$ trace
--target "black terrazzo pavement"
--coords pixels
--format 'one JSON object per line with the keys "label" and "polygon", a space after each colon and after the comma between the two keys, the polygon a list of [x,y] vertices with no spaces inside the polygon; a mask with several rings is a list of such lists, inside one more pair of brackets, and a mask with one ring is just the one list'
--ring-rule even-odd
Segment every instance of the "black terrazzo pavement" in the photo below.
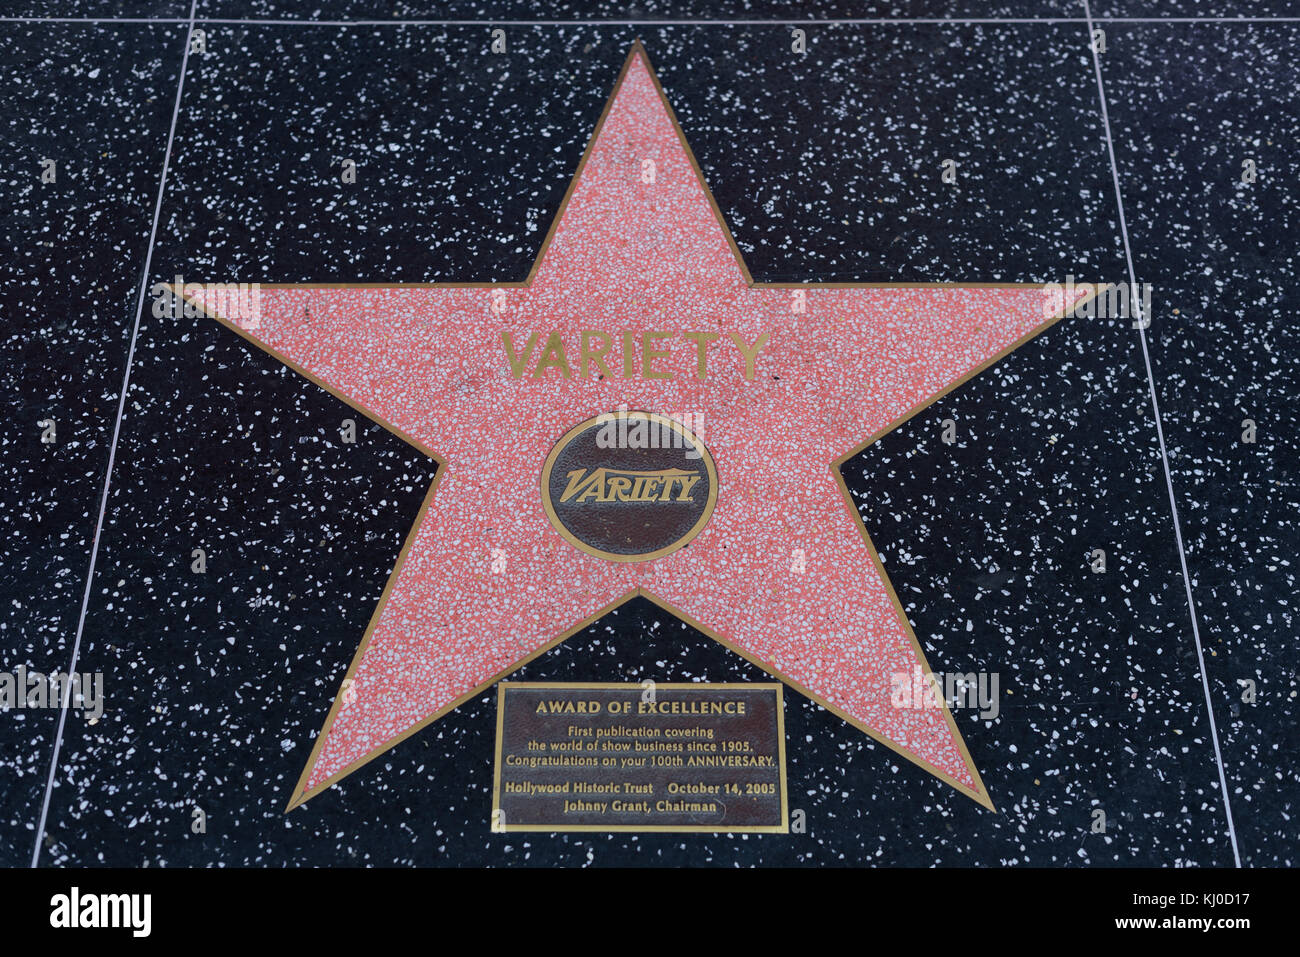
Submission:
{"label": "black terrazzo pavement", "polygon": [[[0,618],[0,668],[11,675],[18,664],[43,672],[66,670],[79,616],[101,493],[177,81],[179,30],[168,26],[107,26],[0,23],[0,89],[5,90],[0,142],[0,179],[6,199],[0,212],[0,247],[5,251],[0,272],[0,408],[6,424],[0,450],[0,586],[5,612]],[[30,860],[54,739],[55,711],[15,710],[0,713],[0,855],[5,862]],[[42,183],[43,158],[56,160],[53,183]],[[55,421],[54,444],[42,444],[43,420]]]}
{"label": "black terrazzo pavement", "polygon": [[[502,835],[489,832],[495,694],[473,700],[287,816],[281,812],[435,470],[431,461],[370,423],[355,447],[338,443],[338,423],[357,414],[215,324],[156,318],[144,311],[78,670],[104,670],[109,711],[94,725],[68,718],[41,856],[44,865],[591,864],[1231,865],[1233,858],[1139,338],[1123,322],[1068,318],[849,462],[844,475],[935,670],[998,672],[1002,713],[990,723],[964,711],[956,719],[1000,811],[993,815],[792,692],[785,696],[791,806],[807,811],[808,835]],[[154,279],[393,281],[515,279],[526,273],[634,35],[642,38],[756,279],[1011,281],[1126,278],[1094,71],[1083,25],[831,26],[811,32],[809,54],[793,63],[760,27],[512,28],[508,58],[487,57],[482,29],[212,26],[206,55],[191,58],[154,256]],[[1295,575],[1284,545],[1296,512],[1294,339],[1284,307],[1294,300],[1296,27],[1165,25],[1110,27],[1103,65],[1137,276],[1157,283],[1151,347],[1241,856],[1246,864],[1295,863]],[[114,215],[79,234],[99,287],[68,330],[16,291],[31,279],[11,266],[2,312],[37,310],[55,330],[44,352],[10,336],[3,369],[25,402],[66,402],[88,436],[53,473],[33,474],[44,453],[33,423],[10,431],[6,511],[21,537],[0,556],[7,666],[67,667],[180,58],[181,33],[165,26],[59,29],[0,23],[0,40],[35,58],[34,36],[117,38],[104,68],[117,84],[87,90],[75,52],[18,76],[37,91],[5,98],[5,126],[76,129],[66,142],[92,155],[86,129],[110,130],[120,154],[100,161],[101,188],[65,199],[74,218],[111,205]],[[653,606],[637,600],[515,673],[518,680],[758,680],[762,673]],[[51,752],[51,714],[0,714],[4,778],[0,861],[29,860]],[[5,215],[19,248],[33,218],[57,212],[34,192]],[[1230,162],[1245,142],[1262,157],[1254,191],[1234,188]],[[329,165],[343,151],[358,151],[359,188],[343,194]],[[958,190],[939,184],[936,155],[953,150],[962,167]],[[1238,676],[1259,675],[1259,704],[1239,705]],[[1243,447],[1235,421],[1249,414],[1260,423],[1260,442]],[[959,423],[956,446],[937,440],[943,418]],[[1092,574],[1087,553],[1105,547],[1109,571]],[[191,548],[207,549],[208,573],[191,573]],[[1106,835],[1088,833],[1096,808],[1108,815]],[[207,814],[207,834],[190,833],[194,808]],[[71,535],[52,546],[35,525]],[[67,290],[76,268],[50,277]]]}
{"label": "black terrazzo pavement", "polygon": [[[1300,412],[1299,331],[1295,324],[1300,276],[1300,192],[1295,177],[1300,140],[1294,119],[1300,112],[1295,56],[1300,40],[1300,24],[1219,27],[1223,41],[1212,53],[1203,49],[1198,27],[1125,27],[1104,65],[1138,277],[1153,284],[1157,309],[1151,348],[1173,475],[1238,834],[1246,861],[1276,867],[1300,857],[1300,763],[1300,685],[1294,649],[1300,622],[1296,600],[1300,565],[1293,550],[1300,528]],[[1256,182],[1242,183],[1244,159],[1256,163]],[[1242,441],[1246,419],[1256,423],[1256,443]],[[1244,702],[1245,681],[1255,682],[1255,704]]]}
{"label": "black terrazzo pavement", "polygon": [[218,18],[288,18],[318,20],[472,20],[490,28],[492,20],[529,21],[731,21],[753,19],[772,21],[779,34],[792,17],[802,20],[883,18],[1020,18],[1084,16],[1082,10],[1070,0],[914,0],[910,2],[892,2],[841,0],[806,0],[795,8],[778,0],[629,0],[611,3],[600,0],[561,0],[541,6],[521,0],[455,0],[446,3],[427,0],[318,0],[306,7],[291,0],[209,0],[202,4],[202,15]]}
{"label": "black terrazzo pavement", "polygon": [[187,21],[191,5],[189,0],[43,0],[8,0],[0,14],[3,18],[108,19],[154,19],[173,18]]}
{"label": "black terrazzo pavement", "polygon": [[[1123,261],[1089,58],[1072,26],[833,26],[818,31],[801,59],[763,28],[512,29],[517,56],[484,57],[481,28],[414,29],[221,26],[208,31],[208,54],[193,57],[171,181],[175,187],[157,252],[160,269],[249,280],[272,275],[283,281],[520,280],[528,271],[632,41],[641,36],[754,276],[771,281],[1050,281],[1064,272],[1122,274]],[[344,156],[357,161],[357,187],[344,189],[337,174]],[[958,185],[938,188],[942,161],[958,162]],[[385,71],[357,73],[356,63],[385,63]],[[804,101],[816,89],[816,110]]]}

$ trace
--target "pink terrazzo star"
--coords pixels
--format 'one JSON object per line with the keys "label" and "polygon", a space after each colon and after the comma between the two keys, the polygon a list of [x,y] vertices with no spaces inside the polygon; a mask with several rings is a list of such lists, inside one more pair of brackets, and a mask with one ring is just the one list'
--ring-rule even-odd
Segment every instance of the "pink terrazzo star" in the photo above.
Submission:
{"label": "pink terrazzo star", "polygon": [[[895,676],[930,670],[840,479],[840,462],[1055,320],[1064,302],[1046,311],[1043,287],[767,285],[752,282],[639,44],[634,47],[533,272],[524,284],[263,287],[257,327],[222,322],[439,460],[441,468],[288,806],[300,804],[637,593],[646,596],[982,804],[994,807],[947,709],[894,707]],[[539,484],[541,466],[558,439],[579,422],[619,407],[703,415],[701,437],[715,460],[719,479],[715,513],[689,546],[652,562],[611,562],[582,552],[559,536],[544,513]],[[602,330],[613,340],[606,378],[579,362],[583,330]],[[647,330],[673,334],[653,342],[652,371],[672,378],[643,378],[641,337]],[[559,333],[569,370],[554,362],[534,375],[551,333]],[[515,373],[501,333],[509,331],[516,351],[538,332],[536,349]],[[750,345],[769,332],[749,377],[732,331]],[[699,378],[699,339],[681,339],[682,332],[706,332],[706,378]],[[624,377],[623,332],[633,333],[635,358]],[[207,293],[190,296],[219,318],[220,305]]]}

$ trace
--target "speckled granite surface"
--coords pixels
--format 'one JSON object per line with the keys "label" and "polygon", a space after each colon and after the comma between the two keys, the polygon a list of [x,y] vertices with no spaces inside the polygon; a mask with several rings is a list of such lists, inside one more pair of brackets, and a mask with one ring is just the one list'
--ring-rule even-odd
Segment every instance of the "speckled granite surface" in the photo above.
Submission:
{"label": "speckled granite surface", "polygon": [[[489,829],[496,694],[481,694],[286,816],[285,805],[437,468],[431,458],[365,420],[356,446],[335,441],[348,406],[215,323],[156,318],[145,301],[76,667],[104,673],[104,717],[67,716],[40,841],[42,865],[847,865],[1232,865],[1296,863],[1296,579],[1287,546],[1300,499],[1294,443],[1297,342],[1288,320],[1296,269],[1296,24],[1111,23],[1100,62],[1135,275],[1155,287],[1148,346],[1217,732],[1212,736],[1141,339],[1124,321],[1066,318],[848,462],[843,476],[932,667],[1000,675],[999,717],[955,716],[999,811],[991,813],[795,692],[785,695],[791,806],[807,812],[807,835],[493,834]],[[1085,23],[810,25],[806,55],[792,57],[786,25],[512,26],[506,56],[487,55],[487,26],[352,27],[207,24],[207,52],[189,58],[148,281],[181,275],[272,282],[520,281],[530,268],[633,39],[641,38],[756,281],[1007,282],[1128,279],[1106,138]],[[177,88],[184,31],[174,24],[85,25],[3,22],[5,237],[13,250],[0,291],[9,428],[3,446],[2,671],[69,668]],[[764,673],[650,603],[637,598],[514,673],[519,681],[765,680]],[[58,712],[26,709],[0,713],[0,860],[29,862],[46,801]],[[199,17],[524,18],[517,7],[322,5],[312,14],[212,0]],[[1228,5],[1095,3],[1094,17],[1220,16]],[[767,7],[699,2],[674,20],[780,16]],[[552,17],[661,19],[661,7],[561,7]],[[1017,3],[977,16],[1083,17],[1081,5]],[[67,4],[36,14],[104,17],[102,4]],[[141,4],[125,16],[186,16],[175,4]],[[964,5],[931,3],[910,16],[970,16]],[[359,182],[344,192],[337,161],[355,155]],[[853,13],[831,3],[816,16],[890,16],[902,7]],[[958,160],[957,187],[940,182],[941,159]],[[40,184],[43,157],[59,159],[57,183]],[[43,446],[37,421],[53,416],[58,441]],[[206,548],[208,573],[190,572],[192,548]],[[1092,549],[1106,549],[1108,572],[1090,572]],[[1285,3],[1251,6],[1251,15],[1289,14]],[[955,445],[939,441],[944,419],[959,425]],[[205,811],[206,834],[191,833],[193,809]],[[1256,160],[1256,182],[1240,182],[1245,158]],[[1256,422],[1257,442],[1240,441],[1245,418]],[[1095,809],[1107,814],[1106,834],[1091,833]]]}

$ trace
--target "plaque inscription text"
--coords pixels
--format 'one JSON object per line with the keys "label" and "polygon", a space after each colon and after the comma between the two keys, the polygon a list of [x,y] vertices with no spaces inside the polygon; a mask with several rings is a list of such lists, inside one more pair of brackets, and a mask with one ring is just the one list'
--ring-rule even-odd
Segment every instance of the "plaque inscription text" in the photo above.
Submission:
{"label": "plaque inscription text", "polygon": [[498,691],[498,725],[492,827],[500,831],[630,831],[787,832],[782,686],[778,684],[630,684],[501,682]]}

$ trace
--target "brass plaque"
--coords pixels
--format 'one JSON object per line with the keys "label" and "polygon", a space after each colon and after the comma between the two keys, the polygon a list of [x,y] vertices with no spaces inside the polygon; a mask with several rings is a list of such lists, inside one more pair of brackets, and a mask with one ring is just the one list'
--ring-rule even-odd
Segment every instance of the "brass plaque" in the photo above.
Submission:
{"label": "brass plaque", "polygon": [[492,826],[497,831],[577,831],[788,832],[782,686],[777,683],[745,684],[499,683]]}

